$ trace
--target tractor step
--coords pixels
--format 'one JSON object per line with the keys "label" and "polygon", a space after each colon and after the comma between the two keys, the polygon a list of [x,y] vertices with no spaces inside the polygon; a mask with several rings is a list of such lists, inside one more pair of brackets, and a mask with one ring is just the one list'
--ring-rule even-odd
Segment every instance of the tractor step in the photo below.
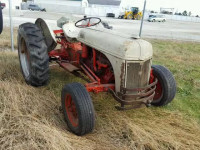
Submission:
{"label": "tractor step", "polygon": [[59,62],[57,63],[63,68],[70,72],[76,71],[80,70],[80,69],[73,65],[69,63]]}

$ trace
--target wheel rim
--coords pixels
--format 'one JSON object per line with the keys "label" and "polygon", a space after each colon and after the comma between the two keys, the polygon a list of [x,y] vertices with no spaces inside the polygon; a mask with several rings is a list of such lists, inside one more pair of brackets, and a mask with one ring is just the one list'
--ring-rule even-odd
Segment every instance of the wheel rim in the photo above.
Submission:
{"label": "wheel rim", "polygon": [[156,85],[155,94],[153,100],[153,102],[159,102],[163,96],[163,90],[162,85],[159,78],[153,74],[153,68],[151,71],[150,79],[150,83],[153,83],[155,80],[156,77],[158,81]]}
{"label": "wheel rim", "polygon": [[163,93],[162,87],[159,81],[159,79],[157,85],[156,83],[156,88],[154,97],[154,101],[160,101],[161,97],[162,97]]}
{"label": "wheel rim", "polygon": [[21,65],[22,69],[23,72],[25,77],[28,77],[30,74],[30,58],[27,48],[25,40],[22,38],[21,43],[21,49],[19,50],[20,58]]}
{"label": "wheel rim", "polygon": [[78,114],[74,101],[73,102],[72,98],[70,94],[67,94],[65,100],[65,107],[67,114],[69,120],[72,125],[72,126],[77,127],[78,125],[78,121],[79,123],[78,118]]}
{"label": "wheel rim", "polygon": [[128,19],[132,19],[132,15],[128,15],[127,17]]}

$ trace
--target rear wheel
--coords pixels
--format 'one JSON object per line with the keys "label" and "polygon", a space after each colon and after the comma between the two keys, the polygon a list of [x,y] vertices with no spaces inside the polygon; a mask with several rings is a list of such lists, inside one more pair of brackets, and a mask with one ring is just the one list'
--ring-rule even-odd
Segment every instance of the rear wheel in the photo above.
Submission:
{"label": "rear wheel", "polygon": [[94,125],[95,120],[94,109],[92,101],[90,96],[86,89],[82,84],[78,83],[70,83],[72,84],[65,85],[62,91],[62,95],[61,100],[62,108],[64,115],[64,117],[70,130],[75,134],[81,136],[79,135],[84,135],[93,131]]}
{"label": "rear wheel", "polygon": [[153,72],[152,73],[153,78],[157,78],[158,80],[158,82],[156,86],[156,89],[154,98],[152,102],[152,105],[158,106],[162,106],[166,105],[171,102],[174,98],[176,94],[176,83],[174,78],[172,74],[166,67],[158,65],[153,65],[152,68]]}
{"label": "rear wheel", "polygon": [[137,15],[137,20],[141,20],[142,19],[142,15],[137,14],[139,15]]}
{"label": "rear wheel", "polygon": [[127,19],[134,19],[133,15],[129,14],[127,17]]}
{"label": "rear wheel", "polygon": [[45,43],[44,38],[41,31],[37,26],[37,25],[30,23],[26,23],[19,26],[18,35],[18,51],[20,62],[22,73],[27,83],[33,86],[42,86],[48,83],[49,75],[49,59],[47,51],[47,47]]}

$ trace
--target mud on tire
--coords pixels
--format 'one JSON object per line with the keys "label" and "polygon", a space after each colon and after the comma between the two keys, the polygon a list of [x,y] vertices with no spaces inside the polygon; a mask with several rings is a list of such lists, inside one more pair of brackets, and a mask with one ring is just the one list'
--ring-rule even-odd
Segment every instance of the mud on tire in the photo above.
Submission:
{"label": "mud on tire", "polygon": [[42,32],[41,31],[35,24],[31,23],[26,23],[19,26],[18,35],[18,51],[20,62],[22,73],[27,83],[33,86],[42,86],[47,84],[49,79],[49,59],[47,49]]}

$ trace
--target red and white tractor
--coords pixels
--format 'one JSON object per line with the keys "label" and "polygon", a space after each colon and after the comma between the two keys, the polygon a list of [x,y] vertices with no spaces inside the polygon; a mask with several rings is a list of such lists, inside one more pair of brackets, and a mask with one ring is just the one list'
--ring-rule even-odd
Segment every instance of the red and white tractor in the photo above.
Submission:
{"label": "red and white tractor", "polygon": [[66,84],[63,88],[61,96],[61,105],[67,125],[72,132],[77,135],[83,135],[92,132],[95,122],[95,114],[93,104],[89,92],[99,93],[100,92],[110,92],[120,105],[115,108],[121,110],[126,110],[140,107],[144,105],[148,106],[152,105],[157,106],[163,106],[168,104],[174,99],[176,92],[176,82],[171,72],[163,66],[157,65],[152,65],[152,58],[153,54],[152,45],[148,42],[142,39],[128,36],[109,29],[102,23],[100,18],[92,17],[88,18],[83,18],[75,23],[65,18],[59,19],[57,23],[60,30],[52,30],[46,22],[42,19],[37,19],[35,23],[26,23],[19,26],[18,35],[18,50],[22,73],[27,84],[37,87],[46,85],[49,80],[49,62],[55,61],[63,68],[71,73],[84,79],[88,82],[84,85],[77,83]]}

